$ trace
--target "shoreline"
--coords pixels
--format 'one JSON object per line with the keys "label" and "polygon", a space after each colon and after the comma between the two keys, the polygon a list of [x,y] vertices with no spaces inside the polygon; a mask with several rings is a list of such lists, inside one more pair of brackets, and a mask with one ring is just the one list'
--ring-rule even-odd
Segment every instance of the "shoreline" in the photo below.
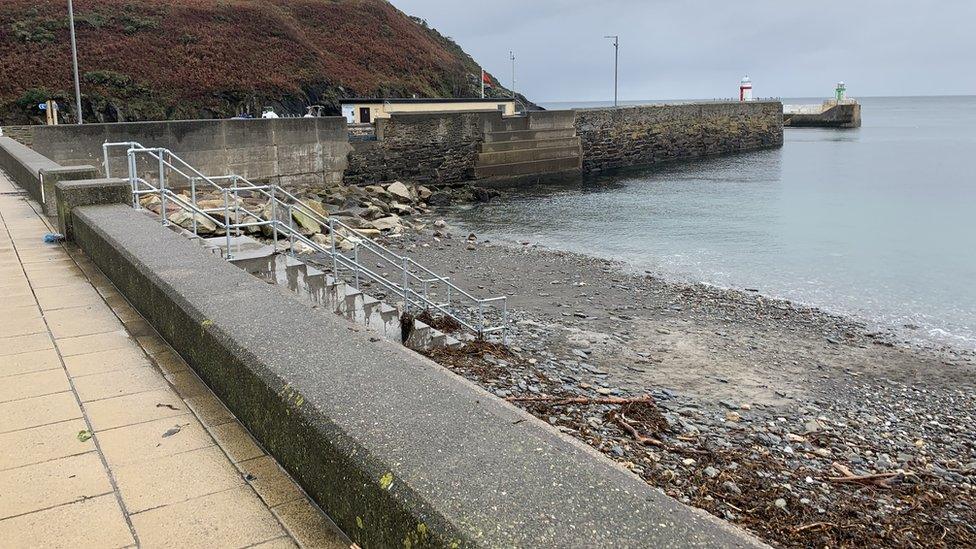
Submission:
{"label": "shoreline", "polygon": [[[832,311],[827,307],[782,296],[760,289],[730,286],[698,280],[683,279],[681,275],[674,274],[659,270],[650,270],[636,264],[584,252],[552,247],[544,244],[528,242],[505,236],[493,236],[490,243],[517,249],[528,247],[537,250],[561,254],[570,254],[596,261],[603,261],[614,265],[623,275],[641,277],[651,277],[665,284],[673,285],[677,288],[693,286],[699,286],[723,292],[734,292],[741,295],[758,296],[771,302],[777,302],[850,323],[860,324],[864,332],[872,334],[892,345],[922,354],[928,354],[945,359],[969,361],[976,364],[976,346],[969,348],[949,341],[972,341],[962,336],[956,336],[937,326],[921,326],[909,324],[886,323],[845,311]],[[470,235],[473,228],[455,218],[458,207],[437,212],[456,229]],[[920,331],[941,331],[948,335],[943,339],[928,336],[910,337]]]}
{"label": "shoreline", "polygon": [[[976,518],[976,439],[966,426],[976,419],[976,367],[971,356],[900,345],[885,334],[873,333],[862,321],[754,293],[696,283],[680,283],[626,271],[626,264],[570,252],[468,236],[461,226],[429,230],[436,215],[415,218],[414,229],[388,241],[424,265],[482,296],[508,295],[513,329],[507,346],[472,343],[459,352],[433,351],[430,358],[600,451],[683,503],[696,506],[753,532],[774,545],[870,544],[924,546],[944,532],[920,532],[933,522],[947,527],[943,544],[976,542],[970,525]],[[891,484],[867,489],[861,480],[844,481],[847,476],[890,479]],[[852,515],[880,525],[874,532],[853,531]]]}

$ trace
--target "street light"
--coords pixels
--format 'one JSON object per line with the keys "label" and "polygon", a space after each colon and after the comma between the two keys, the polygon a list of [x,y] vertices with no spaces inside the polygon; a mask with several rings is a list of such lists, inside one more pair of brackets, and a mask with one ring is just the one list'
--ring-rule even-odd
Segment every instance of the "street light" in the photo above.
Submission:
{"label": "street light", "polygon": [[515,99],[516,97],[516,58],[513,51],[510,51],[510,57],[512,64],[512,98]]}
{"label": "street light", "polygon": [[68,0],[69,23],[70,31],[70,37],[72,52],[73,71],[76,105],[76,110],[77,124],[83,124],[83,118],[78,65],[77,50],[72,0]]}
{"label": "street light", "polygon": [[613,39],[613,43],[615,50],[614,79],[614,107],[618,107],[618,71],[619,49],[619,36],[615,35],[611,35],[603,37],[607,39]]}

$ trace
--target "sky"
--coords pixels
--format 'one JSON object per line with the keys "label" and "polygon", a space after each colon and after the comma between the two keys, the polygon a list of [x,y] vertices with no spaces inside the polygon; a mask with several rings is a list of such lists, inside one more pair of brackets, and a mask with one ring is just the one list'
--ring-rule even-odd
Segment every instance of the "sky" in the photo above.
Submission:
{"label": "sky", "polygon": [[536,102],[613,100],[613,47],[604,35],[620,35],[620,100],[677,99],[709,99],[737,96],[740,79],[746,75],[753,79],[756,97],[828,97],[838,81],[846,81],[850,96],[976,95],[976,0],[852,0],[828,2],[785,0],[601,0],[391,0],[394,5],[406,13],[426,19],[430,25],[454,39],[504,85],[511,86],[510,49],[517,57],[517,90]]}

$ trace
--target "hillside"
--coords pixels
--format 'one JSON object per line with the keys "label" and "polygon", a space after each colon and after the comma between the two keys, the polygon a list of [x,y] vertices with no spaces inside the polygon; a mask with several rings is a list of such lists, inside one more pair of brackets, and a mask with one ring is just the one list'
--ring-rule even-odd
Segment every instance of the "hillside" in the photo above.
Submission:
{"label": "hillside", "polygon": [[[353,96],[420,97],[472,97],[480,94],[479,65],[453,41],[427,26],[422,19],[407,16],[383,0],[86,0],[74,0],[85,120],[109,121],[225,117],[248,111],[258,114],[264,105],[274,105],[280,113],[303,114],[309,104],[325,104],[331,113],[338,113],[337,98]],[[58,99],[64,115],[70,116],[73,94],[66,2],[62,0],[1,0],[0,5],[0,121],[7,124],[42,120],[36,105],[49,97]],[[510,93],[496,85],[491,95],[506,95]]]}

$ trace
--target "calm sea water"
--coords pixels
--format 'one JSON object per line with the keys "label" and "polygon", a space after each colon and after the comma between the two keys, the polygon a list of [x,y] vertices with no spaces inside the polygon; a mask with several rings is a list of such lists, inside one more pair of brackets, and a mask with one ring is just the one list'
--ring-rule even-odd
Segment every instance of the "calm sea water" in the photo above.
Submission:
{"label": "calm sea water", "polygon": [[863,128],[856,130],[787,129],[783,149],[672,165],[665,168],[515,190],[504,200],[456,213],[456,220],[485,236],[532,241],[550,247],[625,261],[635,269],[651,271],[666,278],[750,289],[867,320],[871,325],[892,328],[907,339],[976,350],[976,112],[976,97],[935,98],[863,98]]}

